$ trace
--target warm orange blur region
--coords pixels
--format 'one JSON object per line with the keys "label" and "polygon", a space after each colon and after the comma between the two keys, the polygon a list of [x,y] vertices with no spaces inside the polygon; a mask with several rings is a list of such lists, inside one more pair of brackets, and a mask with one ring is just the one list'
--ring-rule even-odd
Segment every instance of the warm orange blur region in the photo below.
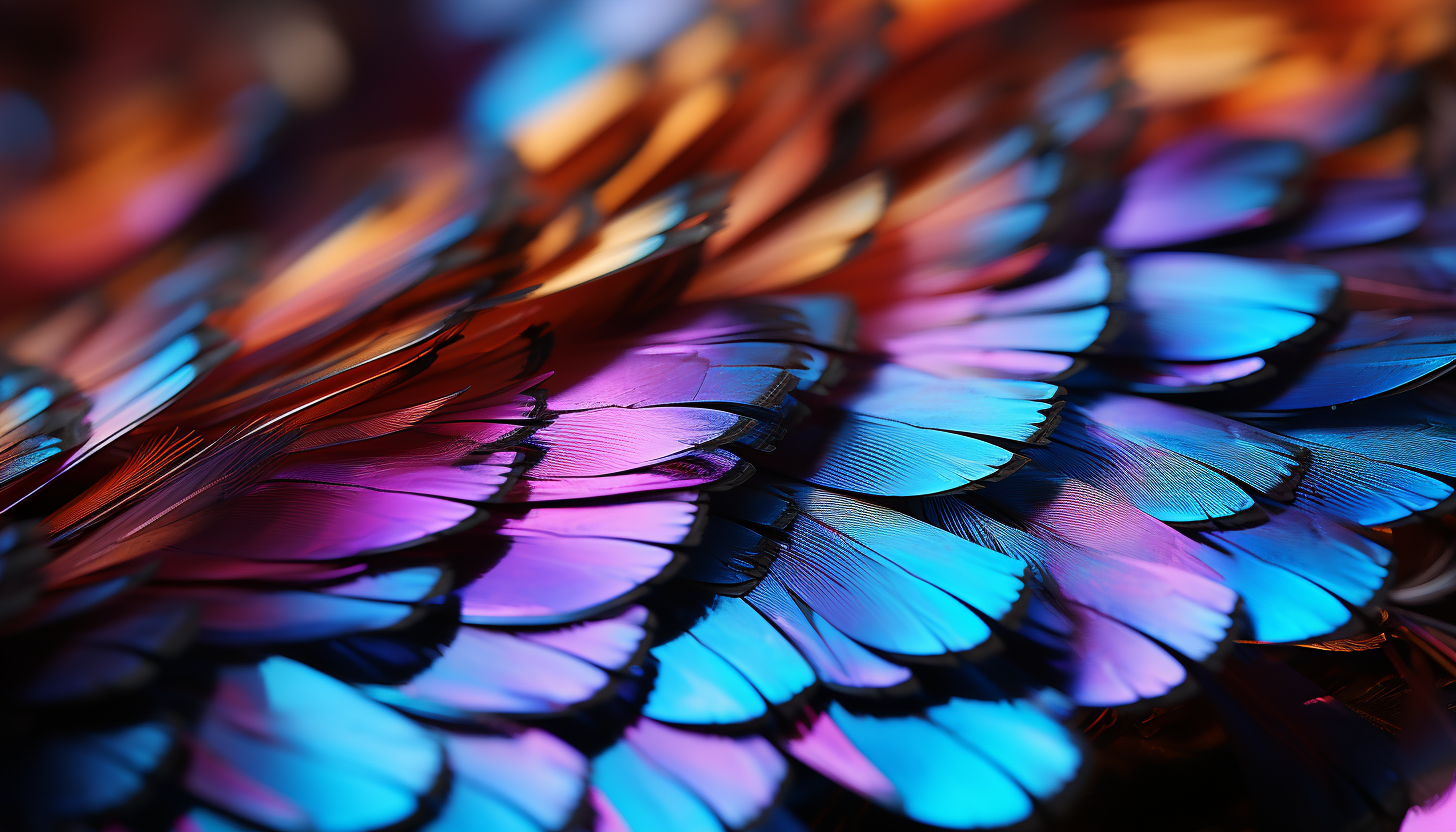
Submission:
{"label": "warm orange blur region", "polygon": [[598,189],[595,199],[597,210],[606,215],[622,205],[715,122],[726,110],[731,100],[731,87],[725,79],[717,78],[703,82],[685,93],[666,113],[654,129],[641,149],[606,182]]}
{"label": "warm orange blur region", "polygon": [[613,120],[621,115],[642,95],[647,85],[647,75],[641,67],[633,64],[608,68],[589,77],[544,105],[517,129],[511,139],[511,145],[522,162],[533,171],[549,171],[560,164]]}
{"label": "warm orange blur region", "polygon": [[513,286],[535,286],[530,297],[541,297],[558,293],[622,268],[650,255],[664,244],[662,235],[684,219],[682,197],[676,194],[667,194],[643,204],[610,221],[599,230],[593,246],[579,256],[557,266],[544,269],[541,273],[529,273],[517,279]]}
{"label": "warm orange blur region", "polygon": [[736,184],[731,196],[731,209],[724,229],[709,241],[708,251],[711,256],[725,251],[785,205],[811,181],[828,151],[831,138],[828,117],[799,124]]}
{"label": "warm orange blur region", "polygon": [[239,356],[245,356],[328,317],[353,300],[359,290],[371,286],[415,257],[419,244],[467,213],[463,208],[482,200],[472,163],[460,149],[450,146],[431,146],[408,157],[400,165],[403,182],[395,199],[377,202],[289,262],[278,264],[264,282],[227,316],[224,325],[240,341]]}
{"label": "warm orange blur region", "polygon": [[1261,3],[1238,0],[1175,0],[1168,2],[1084,9],[1082,20],[1120,43],[1124,68],[1135,87],[1137,100],[1149,108],[1150,119],[1139,140],[1144,148],[1160,145],[1192,130],[1214,125],[1245,135],[1278,135],[1301,139],[1318,147],[1325,138],[1319,131],[1346,104],[1383,73],[1400,70],[1440,54],[1456,37],[1453,0],[1305,0],[1301,2]]}
{"label": "warm orange blur region", "polygon": [[736,253],[705,267],[685,292],[684,299],[690,301],[777,291],[800,284],[842,263],[855,241],[873,228],[883,215],[889,195],[888,182],[882,174],[872,174],[813,204],[797,217],[791,217],[776,231]]}
{"label": "warm orange blur region", "polygon": [[659,75],[663,83],[672,88],[683,89],[696,85],[722,70],[739,44],[739,35],[734,24],[722,15],[712,15],[697,23],[666,45],[656,60]]}
{"label": "warm orange blur region", "polygon": [[1249,79],[1277,51],[1289,22],[1263,4],[1204,2],[1175,2],[1153,5],[1143,11],[1123,47],[1125,66],[1144,103],[1156,106],[1184,103],[1231,91]]}
{"label": "warm orange blur region", "polygon": [[56,292],[88,278],[169,232],[232,166],[239,151],[236,135],[239,125],[229,123],[224,113],[204,108],[161,86],[134,89],[112,100],[64,150],[58,173],[6,202],[0,213],[0,269],[6,273],[6,294],[27,295]]}
{"label": "warm orange blur region", "polygon": [[904,56],[912,55],[931,47],[968,26],[1000,16],[1023,4],[1026,0],[891,0],[890,4],[897,16],[888,26],[885,35],[887,46],[898,54]]}

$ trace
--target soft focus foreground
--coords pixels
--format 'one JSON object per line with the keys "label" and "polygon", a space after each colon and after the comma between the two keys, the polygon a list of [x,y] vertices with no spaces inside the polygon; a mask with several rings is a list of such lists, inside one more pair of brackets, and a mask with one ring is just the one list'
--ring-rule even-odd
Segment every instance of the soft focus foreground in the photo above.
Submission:
{"label": "soft focus foreground", "polygon": [[0,827],[32,832],[863,830],[1029,826],[1053,830],[1430,830],[1456,827],[1456,518],[1456,162],[1456,5],[1435,0],[1115,3],[996,0],[432,0],[428,2],[70,2],[0,4]]}

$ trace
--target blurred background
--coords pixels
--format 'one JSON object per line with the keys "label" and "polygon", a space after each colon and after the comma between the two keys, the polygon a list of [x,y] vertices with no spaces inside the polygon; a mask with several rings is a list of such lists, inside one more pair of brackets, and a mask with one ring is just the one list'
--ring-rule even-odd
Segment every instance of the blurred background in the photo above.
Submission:
{"label": "blurred background", "polygon": [[[1453,22],[1447,0],[1371,0],[1112,2],[942,0],[758,2],[746,0],[432,0],[406,4],[373,0],[237,0],[231,3],[170,0],[6,0],[0,4],[0,294],[12,310],[94,283],[168,247],[229,231],[285,236],[308,222],[309,202],[329,204],[325,191],[366,181],[369,155],[386,158],[405,143],[449,138],[529,178],[523,193],[539,202],[592,181],[605,181],[645,139],[646,127],[700,75],[729,77],[740,99],[756,94],[747,81],[792,82],[796,68],[784,55],[805,56],[860,39],[878,65],[837,79],[834,128],[839,142],[874,108],[873,78],[960,38],[961,65],[932,66],[898,90],[944,107],[973,108],[981,86],[1006,85],[1011,74],[1046,74],[1080,51],[1109,49],[1128,87],[1118,93],[1145,115],[1135,142],[1145,150],[1212,123],[1245,134],[1294,136],[1330,153],[1357,144],[1386,114],[1367,111],[1391,100],[1388,88],[1414,84],[1404,69],[1447,62]],[[1324,162],[1325,167],[1378,166],[1420,152],[1415,131],[1392,131],[1380,144]],[[1447,119],[1456,91],[1439,81],[1404,98]],[[853,31],[856,18],[892,21],[874,34]],[[835,164],[823,154],[802,164],[819,173]]]}

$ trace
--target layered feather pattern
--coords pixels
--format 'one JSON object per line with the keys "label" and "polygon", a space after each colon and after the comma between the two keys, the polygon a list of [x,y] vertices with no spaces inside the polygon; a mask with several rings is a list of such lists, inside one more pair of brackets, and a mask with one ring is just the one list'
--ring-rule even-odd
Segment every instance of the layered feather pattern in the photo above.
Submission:
{"label": "layered feather pattern", "polygon": [[[1456,268],[1450,225],[1455,106],[1447,4],[1137,4],[624,0],[481,3],[449,1],[405,7],[302,2],[190,13],[140,42],[111,87],[6,57],[0,84],[49,77],[40,98],[0,88],[0,818],[21,832],[515,832],[619,832],[914,828],[1183,829],[1209,805],[1207,829],[1388,829],[1447,788],[1456,757],[1450,693],[1456,683],[1456,536],[1448,513],[1456,502]],[[29,33],[93,26],[90,5],[64,2],[54,21],[18,20]],[[1146,824],[1145,808],[1222,790],[1215,799]],[[88,111],[109,96],[136,104],[105,119]],[[47,168],[50,116],[65,154]],[[266,110],[283,125],[260,149]],[[78,251],[55,244],[68,223]]]}

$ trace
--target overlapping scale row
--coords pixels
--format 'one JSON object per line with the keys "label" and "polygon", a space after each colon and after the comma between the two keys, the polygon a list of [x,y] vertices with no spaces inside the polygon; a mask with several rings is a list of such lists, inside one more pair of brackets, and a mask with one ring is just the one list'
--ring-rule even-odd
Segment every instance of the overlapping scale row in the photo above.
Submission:
{"label": "overlapping scale row", "polygon": [[[0,657],[12,671],[0,686],[0,809],[22,829],[236,831],[793,829],[830,788],[855,792],[871,825],[886,812],[940,828],[1052,823],[1100,753],[1077,730],[1136,713],[1146,726],[1192,699],[1222,723],[1210,732],[1331,825],[1387,820],[1430,794],[1450,749],[1387,736],[1445,735],[1430,665],[1456,673],[1456,646],[1436,619],[1388,604],[1409,528],[1431,534],[1456,500],[1456,407],[1445,374],[1456,361],[1445,169],[1417,152],[1440,145],[1449,102],[1413,109],[1411,63],[1431,56],[1395,17],[1386,64],[1273,51],[1283,12],[1232,14],[1245,52],[1196,64],[1219,5],[1166,14],[946,3],[845,4],[586,0],[515,7],[430,3],[430,36],[494,40],[475,76],[435,85],[463,117],[421,128],[406,117],[375,151],[320,153],[337,139],[293,137],[182,235],[86,293],[0,314]],[[198,118],[204,156],[142,227],[68,258],[13,234],[60,183],[0,194],[0,262],[79,283],[166,235],[228,171],[252,135],[214,113]],[[1389,654],[1392,673],[1361,690],[1399,688],[1398,717],[1293,652],[1366,653]],[[418,55],[398,86],[424,90],[446,72]],[[1420,598],[1440,597],[1450,553],[1419,574]],[[311,99],[266,60],[256,57],[292,107]],[[176,161],[164,145],[139,178]],[[117,209],[102,199],[100,235]]]}

